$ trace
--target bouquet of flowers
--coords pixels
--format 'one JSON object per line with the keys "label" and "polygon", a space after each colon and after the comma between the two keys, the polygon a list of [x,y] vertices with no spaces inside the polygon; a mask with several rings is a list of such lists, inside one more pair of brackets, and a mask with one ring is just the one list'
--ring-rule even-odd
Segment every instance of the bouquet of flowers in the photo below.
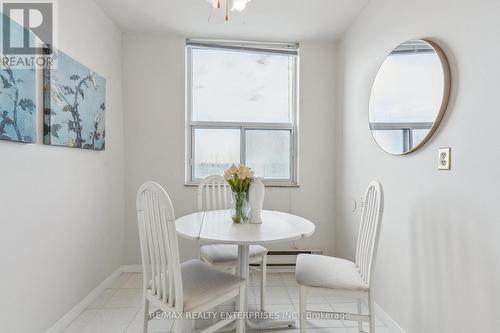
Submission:
{"label": "bouquet of flowers", "polygon": [[224,177],[231,189],[233,198],[234,208],[232,218],[234,223],[245,223],[249,221],[250,213],[248,198],[249,187],[253,180],[254,172],[248,167],[242,164],[238,166],[232,164],[224,173]]}

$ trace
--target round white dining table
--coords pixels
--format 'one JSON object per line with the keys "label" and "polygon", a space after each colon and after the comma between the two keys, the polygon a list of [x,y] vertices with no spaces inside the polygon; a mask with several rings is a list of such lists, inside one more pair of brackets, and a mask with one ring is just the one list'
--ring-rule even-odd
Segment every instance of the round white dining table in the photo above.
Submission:
{"label": "round white dining table", "polygon": [[[214,211],[198,212],[184,216],[176,220],[176,228],[178,235],[184,238],[201,241],[205,243],[230,244],[238,245],[238,259],[239,275],[246,280],[247,290],[249,283],[249,246],[256,244],[262,245],[292,241],[308,237],[314,233],[315,225],[305,218],[283,212],[266,210],[262,211],[262,224],[236,224],[232,222],[230,210],[218,210]],[[259,320],[258,322],[247,320],[247,327],[258,329],[295,325],[294,321]]]}

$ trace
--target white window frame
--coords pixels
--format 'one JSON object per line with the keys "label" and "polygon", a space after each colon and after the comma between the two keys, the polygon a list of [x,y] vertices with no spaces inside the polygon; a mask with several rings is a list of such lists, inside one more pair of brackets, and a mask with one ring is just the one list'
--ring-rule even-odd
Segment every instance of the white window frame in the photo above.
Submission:
{"label": "white window frame", "polygon": [[[187,39],[186,44],[186,80],[185,95],[186,99],[185,103],[186,107],[185,130],[186,136],[185,159],[185,185],[190,186],[196,186],[200,183],[201,179],[194,179],[194,157],[195,149],[194,134],[196,129],[239,129],[241,137],[240,142],[240,161],[245,164],[246,158],[245,154],[246,148],[246,131],[251,130],[290,130],[290,179],[265,179],[263,183],[267,186],[284,187],[295,187],[299,186],[298,167],[298,154],[299,150],[298,139],[298,125],[299,67],[298,44],[282,43],[266,43],[231,41],[209,40],[197,40]],[[192,121],[192,48],[202,48],[239,50],[247,52],[294,54],[293,61],[293,78],[291,84],[292,95],[291,100],[291,123],[241,122],[223,122],[201,121]]]}

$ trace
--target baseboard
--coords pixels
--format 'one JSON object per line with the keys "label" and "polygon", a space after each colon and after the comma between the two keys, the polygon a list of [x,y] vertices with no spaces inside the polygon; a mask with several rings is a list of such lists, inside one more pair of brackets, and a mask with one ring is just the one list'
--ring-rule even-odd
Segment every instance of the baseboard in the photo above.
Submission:
{"label": "baseboard", "polygon": [[138,265],[125,265],[121,267],[122,271],[120,272],[125,273],[142,273],[143,269],[141,264],[136,264]]}
{"label": "baseboard", "polygon": [[398,325],[398,323],[393,319],[376,303],[375,304],[375,313],[378,318],[387,327],[391,333],[406,333],[406,331]]}
{"label": "baseboard", "polygon": [[51,327],[44,333],[60,333],[90,305],[104,290],[112,286],[115,281],[121,273],[128,272],[129,266],[121,266],[94,289],[81,301],[77,304],[68,312]]}

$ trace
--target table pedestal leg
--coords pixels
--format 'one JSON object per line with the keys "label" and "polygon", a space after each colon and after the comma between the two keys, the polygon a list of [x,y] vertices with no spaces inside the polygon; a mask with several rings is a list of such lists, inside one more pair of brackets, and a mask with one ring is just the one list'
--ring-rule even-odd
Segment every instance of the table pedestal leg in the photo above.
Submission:
{"label": "table pedestal leg", "polygon": [[248,312],[248,303],[249,281],[249,245],[238,245],[238,264],[239,276],[245,279],[246,290],[245,297],[246,298],[244,303],[246,307],[243,309],[238,309],[238,311],[243,312]]}
{"label": "table pedestal leg", "polygon": [[[249,281],[250,278],[249,273],[249,245],[238,245],[238,256],[239,276],[245,279],[247,291],[246,294],[245,309],[239,309],[239,311],[246,312],[248,311],[248,303]],[[248,319],[246,321],[248,327],[254,329],[282,328],[283,327],[292,327],[296,324],[294,320],[282,320],[284,321],[269,319],[252,321]]]}

